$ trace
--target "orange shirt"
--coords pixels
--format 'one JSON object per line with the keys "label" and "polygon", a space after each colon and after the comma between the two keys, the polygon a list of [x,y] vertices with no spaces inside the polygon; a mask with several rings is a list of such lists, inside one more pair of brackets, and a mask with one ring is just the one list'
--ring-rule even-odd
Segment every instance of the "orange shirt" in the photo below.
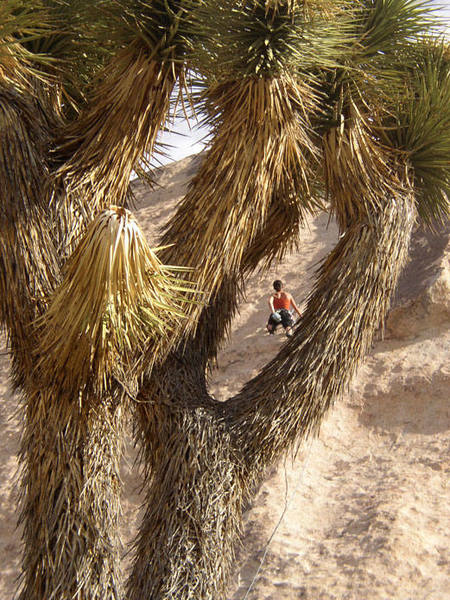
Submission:
{"label": "orange shirt", "polygon": [[281,297],[274,296],[273,299],[273,304],[275,311],[278,310],[283,309],[288,310],[290,309],[291,301],[289,297],[286,294],[282,293]]}

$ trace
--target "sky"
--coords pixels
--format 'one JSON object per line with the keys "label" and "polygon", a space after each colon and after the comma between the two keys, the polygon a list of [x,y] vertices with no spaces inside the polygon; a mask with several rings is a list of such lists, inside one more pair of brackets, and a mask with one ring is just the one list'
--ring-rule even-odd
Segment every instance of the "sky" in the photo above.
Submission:
{"label": "sky", "polygon": [[168,126],[169,131],[164,132],[158,136],[158,141],[168,146],[165,150],[168,157],[162,157],[158,156],[158,161],[164,165],[202,151],[205,145],[203,140],[208,134],[208,130],[199,126],[195,118],[191,119],[189,125],[184,118],[179,118],[174,125]]}
{"label": "sky", "polygon": [[[163,165],[171,162],[180,160],[185,157],[199,153],[204,147],[204,138],[208,135],[208,130],[199,126],[194,117],[189,126],[184,118],[178,118],[175,123],[169,127],[169,131],[164,132],[159,136],[158,140],[163,143],[169,145],[166,149],[167,157],[158,157],[158,161]],[[440,8],[440,14],[444,22],[447,22],[447,34],[450,35],[450,0],[434,0],[431,2]]]}

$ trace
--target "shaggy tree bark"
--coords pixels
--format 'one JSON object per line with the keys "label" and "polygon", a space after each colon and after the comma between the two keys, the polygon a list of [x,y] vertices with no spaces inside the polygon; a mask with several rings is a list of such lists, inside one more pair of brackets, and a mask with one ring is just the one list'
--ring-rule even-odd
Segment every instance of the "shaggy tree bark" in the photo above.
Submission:
{"label": "shaggy tree bark", "polygon": [[[48,600],[66,595],[75,598],[104,598],[103,594],[95,596],[99,588],[113,591],[110,597],[121,598],[118,588],[119,557],[117,536],[118,498],[118,475],[117,456],[120,451],[121,427],[116,427],[118,438],[111,437],[109,427],[122,419],[117,399],[100,399],[97,405],[83,395],[62,393],[41,382],[35,372],[39,339],[35,321],[44,314],[47,301],[58,281],[62,261],[54,243],[56,231],[66,225],[54,209],[49,166],[45,158],[52,143],[49,124],[46,119],[47,107],[39,103],[28,89],[21,91],[2,88],[2,121],[8,125],[2,130],[1,161],[3,179],[0,220],[0,320],[7,327],[12,361],[13,385],[23,393],[24,430],[21,441],[22,489],[21,518],[24,548],[21,598],[28,600]],[[83,587],[90,589],[90,597],[82,592]]]}
{"label": "shaggy tree bark", "polygon": [[24,600],[39,600],[55,598],[98,599],[121,599],[120,547],[117,533],[120,510],[118,504],[119,488],[118,462],[122,442],[123,410],[118,399],[104,399],[94,406],[91,396],[69,397],[49,392],[37,392],[29,395],[25,413],[26,423],[21,450],[23,495],[22,518],[24,533],[23,581],[20,598]]}
{"label": "shaggy tree bark", "polygon": [[[197,333],[155,373],[142,391],[137,409],[141,441],[148,470],[147,510],[138,537],[134,567],[128,586],[130,599],[175,600],[193,598],[207,600],[223,598],[232,567],[235,546],[241,528],[242,509],[267,467],[293,444],[318,431],[323,416],[346,387],[384,317],[405,258],[415,217],[414,196],[405,172],[389,156],[389,183],[384,183],[379,176],[382,162],[377,154],[373,162],[373,181],[350,188],[359,192],[356,200],[334,188],[337,201],[333,204],[342,230],[339,242],[324,262],[317,275],[317,280],[301,322],[294,336],[271,362],[233,398],[221,405],[208,395],[205,371],[208,359],[213,357],[236,309],[239,275],[227,278],[211,304],[203,313]],[[341,179],[335,174],[330,174],[331,184]],[[262,248],[266,245],[256,239],[253,243]]]}
{"label": "shaggy tree bark", "polygon": [[148,471],[146,501],[147,508],[136,544],[136,559],[129,583],[128,598],[135,600],[146,598],[220,598],[224,592],[235,539],[240,525],[241,504],[243,497],[236,471],[236,461],[232,444],[224,422],[219,418],[222,406],[207,395],[204,375],[200,364],[173,357],[159,370],[158,387],[149,387],[147,395],[141,395],[137,411],[145,456],[144,463]]}

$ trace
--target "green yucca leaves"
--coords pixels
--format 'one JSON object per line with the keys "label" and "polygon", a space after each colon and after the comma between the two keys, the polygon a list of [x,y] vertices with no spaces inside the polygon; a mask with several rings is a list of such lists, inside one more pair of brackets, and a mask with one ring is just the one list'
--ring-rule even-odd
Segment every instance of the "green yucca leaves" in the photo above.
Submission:
{"label": "green yucca leaves", "polygon": [[410,42],[414,42],[424,34],[429,32],[433,25],[438,23],[433,13],[435,9],[431,0],[359,0],[354,3],[353,16],[355,20],[355,32],[358,38],[358,48],[356,53],[361,59],[377,56],[382,60],[388,54]]}
{"label": "green yucca leaves", "polygon": [[201,37],[201,43],[195,48],[193,62],[197,69],[214,80],[247,77],[271,77],[289,70],[294,71],[299,70],[306,73],[317,67],[336,66],[336,48],[341,38],[337,35],[332,21],[327,17],[326,9],[330,10],[331,3],[282,0],[276,2],[264,0],[208,0],[196,11],[197,29]]}
{"label": "green yucca leaves", "polygon": [[402,85],[402,64],[414,51],[414,47],[425,35],[429,35],[438,23],[431,0],[358,0],[352,13],[354,18],[356,43],[351,51],[347,74],[353,87],[373,105],[379,105],[392,95],[394,89]]}
{"label": "green yucca leaves", "polygon": [[35,38],[47,30],[46,21],[47,12],[43,1],[39,1],[30,3],[25,0],[3,0],[0,4],[0,44],[19,38],[23,40]]}
{"label": "green yucca leaves", "polygon": [[107,20],[100,9],[99,3],[93,3],[89,0],[40,0],[45,7],[48,27],[44,34],[29,40],[21,40],[22,45],[32,54],[40,69],[51,75],[53,83],[57,83],[63,100],[62,105],[66,118],[73,118],[85,104],[85,96],[99,71],[117,50],[117,42],[110,36],[101,34],[109,29]]}
{"label": "green yucca leaves", "polygon": [[35,2],[30,5],[26,0],[4,0],[0,5],[0,81],[14,82],[15,88],[26,86],[27,82],[32,71],[35,56],[24,46],[29,43],[49,33],[50,29],[47,12],[42,2]]}
{"label": "green yucca leaves", "polygon": [[419,215],[427,222],[444,219],[450,215],[450,52],[447,44],[433,42],[416,47],[416,60],[412,62],[406,72],[404,89],[398,95],[394,96],[390,112],[383,124],[382,134],[384,142],[406,153],[413,170],[416,195]]}
{"label": "green yucca leaves", "polygon": [[192,286],[180,286],[173,274],[175,267],[164,267],[148,246],[144,236],[130,212],[122,208],[111,207],[99,214],[91,224],[79,245],[69,260],[61,283],[51,298],[47,312],[37,323],[42,332],[39,354],[38,369],[41,378],[50,377],[60,389],[79,390],[90,380],[93,387],[104,389],[112,376],[125,377],[135,366],[134,360],[142,357],[148,347],[168,348],[170,338],[174,338],[174,330],[184,317],[184,292],[192,292]]}
{"label": "green yucca leaves", "polygon": [[321,77],[321,86],[325,96],[324,107],[329,114],[331,122],[335,121],[344,110],[346,99],[358,97],[371,110],[381,107],[395,90],[403,85],[403,63],[411,56],[418,41],[431,32],[438,22],[434,15],[434,8],[429,0],[349,0],[337,16],[344,24],[342,30],[347,32],[347,39],[343,40],[345,50],[341,57],[342,67]]}
{"label": "green yucca leaves", "polygon": [[105,32],[108,37],[114,37],[122,45],[128,45],[137,39],[141,40],[142,48],[146,50],[150,58],[159,61],[179,61],[184,59],[187,47],[194,32],[190,24],[193,10],[204,0],[104,0],[100,4],[100,8],[107,19],[109,24],[109,30]]}

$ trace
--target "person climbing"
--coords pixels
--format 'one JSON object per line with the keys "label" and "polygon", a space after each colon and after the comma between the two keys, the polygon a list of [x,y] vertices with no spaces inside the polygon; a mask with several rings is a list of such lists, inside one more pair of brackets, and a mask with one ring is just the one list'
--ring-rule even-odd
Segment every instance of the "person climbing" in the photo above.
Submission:
{"label": "person climbing", "polygon": [[293,334],[292,328],[294,324],[291,307],[295,310],[300,318],[301,314],[292,295],[289,293],[283,290],[283,284],[281,280],[275,280],[273,283],[275,294],[271,295],[268,302],[271,312],[267,325],[267,329],[270,334],[274,334],[277,326],[281,324],[284,328],[287,336],[291,337]]}

